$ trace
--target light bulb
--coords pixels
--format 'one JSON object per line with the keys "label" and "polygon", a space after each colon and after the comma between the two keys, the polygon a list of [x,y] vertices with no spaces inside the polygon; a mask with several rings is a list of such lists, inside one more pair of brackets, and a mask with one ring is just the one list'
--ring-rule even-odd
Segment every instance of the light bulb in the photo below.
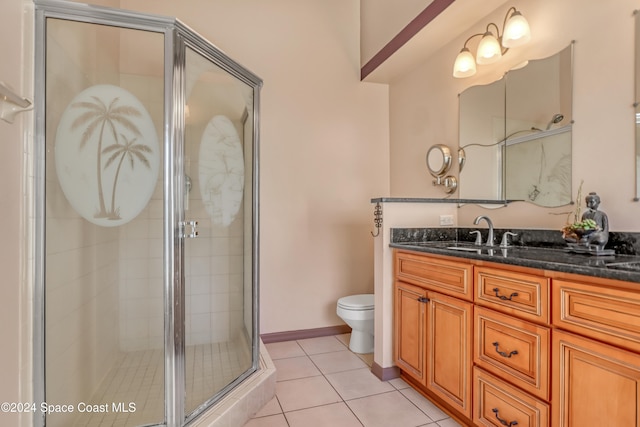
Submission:
{"label": "light bulb", "polygon": [[517,47],[527,43],[531,38],[530,28],[527,20],[523,17],[519,11],[515,11],[511,16],[505,25],[503,33],[502,44],[504,47],[509,48]]}
{"label": "light bulb", "polygon": [[471,76],[476,73],[476,65],[475,60],[469,49],[465,47],[460,52],[456,58],[454,65],[453,76],[457,78],[462,78]]}
{"label": "light bulb", "polygon": [[491,31],[487,31],[482,38],[478,46],[476,57],[476,62],[482,65],[494,63],[500,59],[502,55],[502,49],[499,43]]}

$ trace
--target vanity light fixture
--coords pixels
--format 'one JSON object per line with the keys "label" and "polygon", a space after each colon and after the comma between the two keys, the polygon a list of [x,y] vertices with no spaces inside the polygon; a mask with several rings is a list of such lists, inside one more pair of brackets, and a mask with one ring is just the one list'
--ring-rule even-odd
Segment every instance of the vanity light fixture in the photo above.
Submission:
{"label": "vanity light fixture", "polygon": [[[492,22],[487,25],[484,33],[478,33],[471,36],[466,40],[460,52],[456,58],[454,65],[453,76],[459,78],[470,77],[476,73],[476,64],[484,65],[497,62],[510,48],[517,47],[527,43],[531,38],[530,30],[528,22],[515,7],[511,7],[507,12],[504,19],[502,35],[498,26]],[[477,48],[475,58],[467,46],[468,42],[478,36],[482,36]],[[492,30],[492,26],[495,30],[495,36]]]}

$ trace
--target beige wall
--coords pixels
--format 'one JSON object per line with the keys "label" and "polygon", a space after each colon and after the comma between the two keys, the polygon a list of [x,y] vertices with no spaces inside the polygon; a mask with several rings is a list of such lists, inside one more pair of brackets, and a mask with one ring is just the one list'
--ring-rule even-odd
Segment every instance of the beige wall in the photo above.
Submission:
{"label": "beige wall", "polygon": [[[29,386],[30,363],[21,363],[22,343],[30,341],[29,328],[21,322],[21,317],[27,317],[21,310],[21,292],[27,292],[21,285],[21,264],[25,240],[20,227],[24,222],[22,207],[22,193],[23,179],[22,170],[24,138],[22,127],[24,115],[19,115],[13,125],[0,120],[0,218],[4,224],[0,252],[0,270],[2,274],[0,285],[0,339],[3,344],[0,353],[0,402],[19,402],[21,397],[21,389]],[[7,2],[3,2],[0,17],[0,50],[2,57],[0,64],[0,79],[10,85],[20,93],[24,93],[23,84],[29,85],[29,73],[24,74],[21,65],[23,60],[22,41],[22,1],[14,0]],[[18,425],[19,420],[18,414],[10,414],[0,413],[0,425]],[[27,380],[21,383],[21,377]]]}
{"label": "beige wall", "polygon": [[[634,20],[631,13],[639,5],[631,0],[622,0],[614,3],[600,1],[587,3],[577,0],[516,0],[497,10],[418,66],[390,82],[391,174],[391,192],[392,196],[443,197],[442,189],[431,187],[424,163],[424,155],[431,144],[443,143],[456,148],[458,135],[458,94],[469,86],[491,82],[507,70],[525,59],[546,57],[557,52],[575,40],[573,117],[575,121],[573,129],[573,194],[580,182],[584,179],[584,191],[596,191],[602,198],[601,209],[608,213],[612,229],[620,231],[639,231],[637,217],[640,204],[633,202],[635,169],[634,130],[634,41]],[[467,79],[454,79],[451,74],[454,59],[468,35],[481,31],[488,22],[501,22],[507,9],[511,4],[519,8],[529,21],[532,31],[532,41],[526,46],[512,50],[497,64],[480,67],[477,75]],[[522,203],[515,203],[508,207],[489,212],[498,227],[514,226],[548,228],[560,228],[564,223],[566,215],[551,215],[571,208],[545,209]],[[475,215],[488,212],[482,207],[466,206],[459,210],[458,221],[460,225],[470,225]]]}
{"label": "beige wall", "polygon": [[[373,251],[371,198],[388,193],[388,86],[359,82],[359,2],[274,0],[266,4],[260,1],[188,2],[122,1],[122,7],[178,17],[264,79],[261,110],[261,332],[265,333],[331,326],[343,323],[335,314],[335,303],[340,296],[373,291]],[[28,295],[32,283],[26,282],[20,287],[20,254],[27,253],[25,228],[8,227],[3,238],[2,268],[5,285],[2,289],[2,324],[14,326],[1,328],[3,343],[0,392],[3,401],[18,401],[20,388],[31,384],[27,375],[18,376],[21,357],[25,374],[30,371],[31,313],[23,314],[21,324],[19,307],[29,308],[28,301],[21,304],[20,291]],[[23,219],[20,204],[22,197],[21,181],[27,172],[21,168],[23,128],[19,122],[29,115],[21,115],[13,126],[0,121],[2,177],[0,208],[3,220],[10,224],[19,224]],[[23,49],[15,41],[21,32],[22,4],[30,5],[29,0],[3,2],[0,26],[4,35],[0,78],[20,89],[24,78],[27,95],[31,94],[31,64],[23,64],[23,54],[28,60],[34,54],[29,46]],[[21,341],[26,343],[21,355]]]}
{"label": "beige wall", "polygon": [[394,2],[386,0],[360,0],[361,7],[360,22],[361,29],[360,34],[360,50],[361,64],[365,64],[400,32],[406,25],[431,4],[434,0],[405,0],[401,2]]}
{"label": "beige wall", "polygon": [[261,333],[267,333],[332,326],[343,323],[335,314],[336,299],[346,295],[373,291],[373,240],[368,232],[372,227],[371,198],[388,193],[388,133],[387,86],[359,82],[359,1],[271,0],[267,3],[258,0],[209,2],[195,1],[187,3],[171,1],[122,0],[122,7],[178,17],[264,80],[261,103],[261,150],[260,154],[261,210]]}

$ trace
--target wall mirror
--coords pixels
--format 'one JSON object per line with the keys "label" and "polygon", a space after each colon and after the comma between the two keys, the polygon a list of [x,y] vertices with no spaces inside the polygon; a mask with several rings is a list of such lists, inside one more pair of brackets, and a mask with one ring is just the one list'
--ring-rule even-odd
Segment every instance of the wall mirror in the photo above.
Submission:
{"label": "wall mirror", "polygon": [[572,114],[572,44],[555,55],[542,59],[529,61],[526,65],[510,71],[501,79],[488,85],[471,87],[460,94],[459,101],[459,146],[467,159],[460,171],[460,198],[509,201],[520,200],[547,207],[560,206],[571,202],[571,136]]}
{"label": "wall mirror", "polygon": [[636,201],[640,200],[640,119],[640,20],[640,10],[634,11],[635,25],[635,104],[634,102],[635,110],[635,124],[636,134],[635,138],[636,156],[636,183],[635,196],[634,200]]}

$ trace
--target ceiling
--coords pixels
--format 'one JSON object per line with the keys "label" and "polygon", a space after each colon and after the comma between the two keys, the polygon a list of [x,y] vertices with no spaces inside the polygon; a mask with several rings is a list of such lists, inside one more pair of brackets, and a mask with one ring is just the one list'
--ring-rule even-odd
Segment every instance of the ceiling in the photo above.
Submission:
{"label": "ceiling", "polygon": [[398,49],[386,60],[362,80],[367,82],[388,83],[398,76],[411,69],[416,65],[424,62],[439,49],[461,35],[496,9],[507,3],[507,0],[455,0],[451,5],[425,26],[414,36]]}

